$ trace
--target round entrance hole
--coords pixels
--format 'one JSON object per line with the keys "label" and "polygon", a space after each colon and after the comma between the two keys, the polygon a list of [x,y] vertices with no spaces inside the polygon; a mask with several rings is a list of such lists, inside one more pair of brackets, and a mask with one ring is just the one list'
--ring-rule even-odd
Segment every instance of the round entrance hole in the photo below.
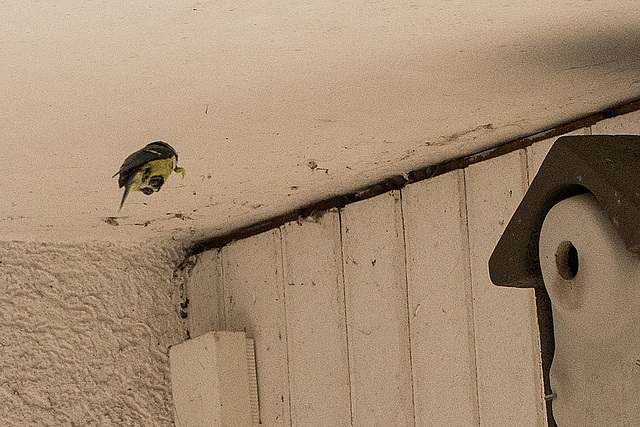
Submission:
{"label": "round entrance hole", "polygon": [[574,245],[569,241],[562,241],[558,246],[555,256],[557,270],[561,277],[566,280],[570,280],[574,279],[578,272],[579,262],[578,252]]}

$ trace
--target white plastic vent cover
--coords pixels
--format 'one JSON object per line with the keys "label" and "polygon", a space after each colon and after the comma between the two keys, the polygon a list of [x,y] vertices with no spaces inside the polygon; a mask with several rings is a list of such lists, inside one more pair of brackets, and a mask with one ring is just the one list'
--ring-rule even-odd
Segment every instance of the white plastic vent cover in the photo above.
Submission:
{"label": "white plastic vent cover", "polygon": [[180,427],[193,427],[197,426],[216,427],[253,427],[259,424],[258,398],[253,340],[246,338],[245,332],[224,332],[216,331],[207,333],[171,347],[169,352],[173,396],[175,411],[175,426]]}

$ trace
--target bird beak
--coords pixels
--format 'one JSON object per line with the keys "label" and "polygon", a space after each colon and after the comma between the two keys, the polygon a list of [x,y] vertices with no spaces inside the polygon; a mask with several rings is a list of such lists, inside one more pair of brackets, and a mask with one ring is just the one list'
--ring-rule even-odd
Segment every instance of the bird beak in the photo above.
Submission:
{"label": "bird beak", "polygon": [[179,173],[181,174],[183,179],[184,179],[186,171],[184,168],[180,167],[176,167],[174,170],[174,172]]}

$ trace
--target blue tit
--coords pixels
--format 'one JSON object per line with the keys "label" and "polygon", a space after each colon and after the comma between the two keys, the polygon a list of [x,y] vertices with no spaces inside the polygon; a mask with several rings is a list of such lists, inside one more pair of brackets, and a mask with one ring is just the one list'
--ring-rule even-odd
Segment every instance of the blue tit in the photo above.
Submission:
{"label": "blue tit", "polygon": [[120,206],[121,209],[128,195],[129,191],[142,191],[146,196],[159,191],[172,172],[181,173],[184,180],[185,169],[177,166],[178,155],[174,149],[167,143],[161,141],[157,141],[149,144],[137,151],[127,157],[123,163],[120,169],[113,177],[119,175],[119,188],[125,187],[124,192]]}

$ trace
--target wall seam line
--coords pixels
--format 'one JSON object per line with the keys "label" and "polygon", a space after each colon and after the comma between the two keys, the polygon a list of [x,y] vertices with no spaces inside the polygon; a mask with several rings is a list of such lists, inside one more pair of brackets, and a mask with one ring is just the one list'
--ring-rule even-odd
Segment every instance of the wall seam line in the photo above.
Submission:
{"label": "wall seam line", "polygon": [[468,283],[470,312],[471,318],[470,327],[473,340],[473,344],[471,349],[473,353],[473,367],[475,382],[475,389],[476,425],[481,426],[481,413],[480,409],[478,375],[477,342],[475,328],[475,315],[473,293],[473,278],[471,262],[471,258],[469,218],[469,213],[467,199],[467,170],[466,168],[461,171],[461,196],[459,202],[461,206],[460,212],[465,214],[461,225],[466,231],[465,236],[466,240],[465,245],[466,259],[467,267],[466,276]]}
{"label": "wall seam line", "polygon": [[409,278],[407,253],[406,230],[404,211],[404,204],[403,191],[401,188],[398,192],[400,211],[400,224],[402,235],[403,261],[404,263],[404,279],[406,303],[407,324],[409,352],[409,362],[411,382],[411,403],[413,418],[413,427],[417,426],[415,402],[415,384],[413,361],[411,332],[412,332],[409,295]]}
{"label": "wall seam line", "polygon": [[347,375],[349,394],[349,402],[350,424],[352,427],[354,424],[353,399],[352,392],[351,369],[349,346],[349,332],[347,312],[347,298],[345,270],[344,244],[343,231],[342,208],[337,210],[338,216],[339,236],[340,250],[341,272],[343,291],[343,304],[345,324],[345,341],[346,349]]}
{"label": "wall seam line", "polygon": [[293,427],[293,414],[291,400],[291,378],[290,363],[289,344],[287,304],[285,278],[286,280],[285,261],[284,226],[277,227],[279,238],[279,247],[281,266],[281,278],[280,282],[283,301],[282,300],[284,316],[284,331],[285,339],[287,374],[287,404],[289,416],[289,426]]}

